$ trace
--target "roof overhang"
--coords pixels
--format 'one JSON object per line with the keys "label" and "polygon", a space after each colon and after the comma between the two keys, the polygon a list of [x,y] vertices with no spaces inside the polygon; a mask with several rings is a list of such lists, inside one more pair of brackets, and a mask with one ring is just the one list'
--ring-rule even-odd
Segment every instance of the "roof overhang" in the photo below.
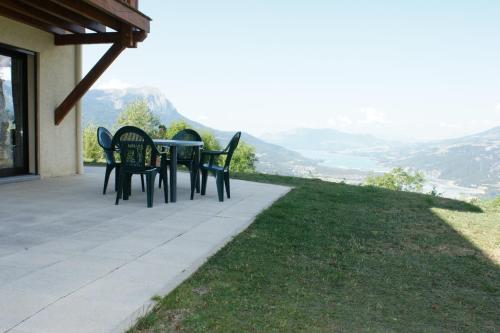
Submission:
{"label": "roof overhang", "polygon": [[137,47],[137,43],[142,42],[150,31],[150,18],[138,10],[138,0],[0,0],[0,15],[22,23],[53,34],[55,45],[100,44],[109,42],[112,46],[93,68],[89,72],[60,105],[55,111],[55,121],[58,125],[74,106],[102,74],[121,53],[126,48]]}

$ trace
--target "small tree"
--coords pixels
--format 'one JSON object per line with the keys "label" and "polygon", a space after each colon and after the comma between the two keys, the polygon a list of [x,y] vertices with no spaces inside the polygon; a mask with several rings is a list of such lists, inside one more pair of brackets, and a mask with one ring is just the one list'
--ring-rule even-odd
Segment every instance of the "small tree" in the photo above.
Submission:
{"label": "small tree", "polygon": [[135,126],[145,131],[148,135],[155,136],[158,130],[158,126],[160,125],[160,119],[150,110],[146,101],[144,100],[139,100],[129,104],[128,104],[120,114],[117,120],[118,126]]}
{"label": "small tree", "polygon": [[187,123],[184,121],[175,121],[177,122],[172,122],[168,127],[165,133],[165,138],[170,139],[172,139],[175,134],[182,130],[191,128],[188,123]]}
{"label": "small tree", "polygon": [[[204,144],[203,149],[206,150],[221,150],[222,148],[219,142],[216,138],[212,132],[206,130],[200,133],[202,140]],[[216,163],[220,163],[220,156],[216,157],[215,158],[214,162]],[[208,160],[204,160],[206,161],[201,161],[204,162],[208,162]]]}
{"label": "small tree", "polygon": [[93,124],[89,124],[88,126],[84,128],[83,133],[83,137],[84,145],[83,143],[84,160],[90,162],[96,162],[102,160],[104,157],[102,148],[98,145],[97,132],[98,126]]}
{"label": "small tree", "polygon": [[231,170],[237,172],[250,173],[255,172],[255,163],[257,160],[254,147],[241,140],[240,140],[239,144],[233,155],[231,163]]}
{"label": "small tree", "polygon": [[413,173],[409,171],[409,173],[403,169],[398,167],[385,174],[381,176],[376,176],[372,175],[367,177],[366,181],[366,185],[370,185],[389,189],[393,190],[421,192],[422,191],[425,180],[423,173],[417,171]]}
{"label": "small tree", "polygon": [[203,149],[208,150],[221,150],[222,148],[219,142],[211,131],[204,131],[199,135],[201,135],[204,145]]}

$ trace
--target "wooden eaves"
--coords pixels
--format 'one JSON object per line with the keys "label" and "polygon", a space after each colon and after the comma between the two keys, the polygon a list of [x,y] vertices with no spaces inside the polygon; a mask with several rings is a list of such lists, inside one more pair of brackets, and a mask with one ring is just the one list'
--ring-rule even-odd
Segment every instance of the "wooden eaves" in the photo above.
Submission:
{"label": "wooden eaves", "polygon": [[142,42],[150,31],[150,18],[138,10],[138,0],[0,0],[0,15],[45,31],[54,34],[54,45],[99,44],[106,43],[113,44],[110,48],[88,73],[74,88],[55,110],[55,122],[58,126],[69,112],[113,62],[126,48],[137,48],[137,43]]}

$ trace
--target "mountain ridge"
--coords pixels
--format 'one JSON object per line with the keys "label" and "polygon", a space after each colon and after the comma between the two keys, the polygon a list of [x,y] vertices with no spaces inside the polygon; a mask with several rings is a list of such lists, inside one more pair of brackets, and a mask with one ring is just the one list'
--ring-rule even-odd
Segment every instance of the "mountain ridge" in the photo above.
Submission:
{"label": "mountain ridge", "polygon": [[[500,125],[485,131],[457,138],[408,144],[395,141],[384,140],[368,134],[353,134],[327,128],[314,129],[308,128],[300,128],[273,134],[264,135],[259,138],[243,132],[243,139],[256,148],[258,158],[257,171],[268,173],[322,178],[336,180],[353,178],[358,182],[362,182],[366,173],[321,165],[321,160],[306,158],[294,150],[321,150],[336,153],[370,157],[388,168],[400,166],[424,171],[432,177],[451,181],[461,186],[490,188],[490,195],[500,194]],[[174,121],[185,121],[197,130],[210,130],[223,145],[228,142],[233,133],[214,129],[183,116],[159,89],[147,87],[120,89],[92,89],[83,100],[84,111],[83,118],[85,125],[91,122],[112,128],[119,114],[125,105],[139,99],[146,100],[151,110],[160,117],[162,123],[167,125]]]}
{"label": "mountain ridge", "polygon": [[[212,132],[223,146],[228,142],[234,133],[211,128],[200,123],[183,116],[158,88],[150,87],[134,87],[119,89],[93,89],[88,92],[83,99],[83,122],[84,126],[92,123],[112,129],[120,113],[127,104],[139,100],[145,100],[152,111],[159,117],[162,124],[168,125],[175,121],[184,121],[197,130],[206,130]],[[257,165],[258,171],[269,173],[278,173],[288,175],[298,175],[302,169],[316,165],[316,161],[304,157],[298,153],[287,149],[278,145],[266,142],[242,130],[242,140],[255,147],[258,159]]]}
{"label": "mountain ridge", "polygon": [[395,148],[386,152],[385,156],[381,162],[388,166],[403,166],[424,171],[434,177],[453,181],[456,185],[478,188],[485,188],[488,196],[495,196],[500,194],[500,126],[496,126],[487,130],[457,138],[434,141]]}
{"label": "mountain ridge", "polygon": [[260,137],[269,142],[281,145],[285,144],[292,149],[305,149],[322,150],[334,152],[341,152],[346,150],[374,148],[379,147],[387,147],[393,145],[399,145],[399,143],[393,141],[385,140],[369,134],[357,134],[344,132],[331,128],[310,128],[300,127],[272,134],[266,134]]}
{"label": "mountain ridge", "polygon": [[371,135],[347,133],[333,129],[325,128],[297,128],[274,134],[266,134],[261,137],[277,144],[285,144],[292,149],[300,150],[304,149],[315,150],[366,157],[377,161],[387,169],[398,167],[408,168],[425,172],[430,179],[449,181],[458,186],[481,189],[490,197],[500,195],[500,126],[495,126],[489,129],[460,137],[423,142],[405,143],[380,139]]}

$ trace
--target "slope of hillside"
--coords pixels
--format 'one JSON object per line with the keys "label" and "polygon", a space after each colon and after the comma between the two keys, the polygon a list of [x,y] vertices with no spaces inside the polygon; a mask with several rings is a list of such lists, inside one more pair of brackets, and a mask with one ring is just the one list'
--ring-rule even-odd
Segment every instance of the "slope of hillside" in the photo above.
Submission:
{"label": "slope of hillside", "polygon": [[458,185],[470,187],[488,187],[491,195],[497,194],[500,187],[500,127],[496,127],[489,130],[476,134],[458,138],[412,145],[393,150],[387,154],[384,160],[384,164],[395,166],[406,166],[425,171],[435,177],[454,181]]}
{"label": "slope of hillside", "polygon": [[463,187],[484,189],[488,196],[500,195],[500,126],[483,132],[458,138],[415,144],[404,144],[396,142],[383,140],[370,135],[364,135],[344,133],[333,129],[308,129],[302,128],[264,136],[265,139],[278,144],[285,144],[292,149],[347,153],[354,156],[368,157],[379,162],[387,168],[398,167],[407,167],[426,172],[430,179],[448,181]]}

